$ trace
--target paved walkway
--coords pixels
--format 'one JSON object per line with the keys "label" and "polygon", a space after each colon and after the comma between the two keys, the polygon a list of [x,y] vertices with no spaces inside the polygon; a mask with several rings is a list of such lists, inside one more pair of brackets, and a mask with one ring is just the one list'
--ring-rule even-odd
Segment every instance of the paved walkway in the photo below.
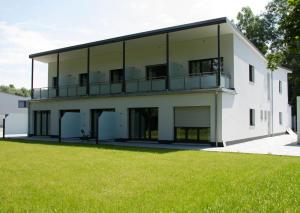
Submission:
{"label": "paved walkway", "polygon": [[297,136],[295,135],[279,135],[281,136],[270,137],[251,141],[225,147],[216,148],[216,147],[207,148],[201,149],[206,151],[229,152],[247,153],[262,154],[282,155],[289,156],[300,156],[300,144],[297,144]]}
{"label": "paved walkway", "polygon": [[[130,147],[137,147],[152,148],[165,149],[198,150],[206,151],[225,152],[247,153],[260,154],[285,155],[286,156],[300,156],[300,144],[297,144],[297,134],[289,135],[287,134],[278,136],[265,138],[242,143],[225,147],[212,147],[208,145],[188,144],[160,144],[153,142],[142,142],[138,141],[122,142],[114,142],[112,141],[100,142],[101,145],[110,145]],[[20,137],[14,139],[35,140],[56,141],[57,143],[57,138],[41,137]],[[95,140],[86,141],[82,141],[78,139],[69,139],[62,142],[95,144]]]}

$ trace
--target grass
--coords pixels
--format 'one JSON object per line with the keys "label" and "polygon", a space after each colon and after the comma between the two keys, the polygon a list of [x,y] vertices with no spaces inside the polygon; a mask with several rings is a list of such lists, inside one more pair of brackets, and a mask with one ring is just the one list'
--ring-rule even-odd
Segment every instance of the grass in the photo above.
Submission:
{"label": "grass", "polygon": [[201,211],[214,212],[300,212],[300,158],[263,155],[255,155],[227,153],[216,153],[200,151],[190,151],[164,150],[85,145],[63,145],[47,143],[12,141],[4,142],[0,140],[0,212],[161,212],[197,212]]}

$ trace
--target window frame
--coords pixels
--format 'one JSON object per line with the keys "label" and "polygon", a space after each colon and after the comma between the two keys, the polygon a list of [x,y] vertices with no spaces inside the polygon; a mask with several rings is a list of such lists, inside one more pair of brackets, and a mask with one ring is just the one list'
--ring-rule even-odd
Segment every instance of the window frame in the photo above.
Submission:
{"label": "window frame", "polygon": [[279,94],[282,94],[282,82],[283,81],[279,80],[279,86],[278,84],[279,88]]}
{"label": "window frame", "polygon": [[[79,75],[79,85],[80,87],[84,87],[88,85],[88,73],[82,73],[80,74]],[[85,80],[84,82],[84,78],[85,76]]]}
{"label": "window frame", "polygon": [[[218,60],[218,58],[207,58],[203,59],[191,60],[189,62],[189,75],[197,75],[207,73],[215,73],[219,70],[214,70],[214,60]],[[204,72],[203,69],[203,63],[207,61],[210,61],[210,71],[208,72]],[[192,74],[192,64],[194,63],[200,63],[199,72],[193,72]],[[224,70],[224,57],[220,57],[221,61],[221,72],[225,71]]]}
{"label": "window frame", "polygon": [[250,127],[254,127],[255,125],[255,109],[250,108],[249,111],[249,123]]}
{"label": "window frame", "polygon": [[[167,64],[155,64],[153,65],[147,65],[145,69],[146,69],[146,78],[147,80],[158,79],[163,79],[167,77],[168,75]],[[165,68],[165,75],[161,75],[156,77],[151,77],[153,76],[149,74],[155,70],[150,70],[156,67],[162,67],[164,66]]]}
{"label": "window frame", "polygon": [[279,125],[282,125],[283,123],[283,121],[282,112],[279,112]]}
{"label": "window frame", "polygon": [[54,88],[58,88],[58,80],[57,76],[56,76],[52,78],[52,87]]}
{"label": "window frame", "polygon": [[255,67],[253,65],[249,64],[249,82],[251,83],[255,83]]}
{"label": "window frame", "polygon": [[[110,76],[109,81],[110,79],[110,84],[113,84],[122,83],[124,78],[124,73],[123,69],[112,69],[114,70],[110,70],[110,74],[109,74]],[[114,73],[115,73],[117,72],[119,77],[118,77],[119,79],[117,80],[113,79]]]}
{"label": "window frame", "polygon": [[[28,108],[28,104],[26,100],[18,100],[18,108]],[[25,105],[21,106],[21,103]]]}

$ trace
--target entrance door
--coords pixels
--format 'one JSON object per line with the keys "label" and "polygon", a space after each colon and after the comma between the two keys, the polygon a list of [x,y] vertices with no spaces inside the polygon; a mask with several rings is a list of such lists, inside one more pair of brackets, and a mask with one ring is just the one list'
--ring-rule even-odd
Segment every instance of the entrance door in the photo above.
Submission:
{"label": "entrance door", "polygon": [[102,112],[107,111],[113,112],[116,110],[114,109],[91,109],[91,136],[92,138],[96,138],[97,137],[98,125],[98,119],[102,113]]}
{"label": "entrance door", "polygon": [[35,111],[34,114],[34,135],[39,136],[49,136],[50,134],[50,111]]}
{"label": "entrance door", "polygon": [[158,138],[158,108],[131,108],[133,109],[129,109],[129,135],[130,139],[141,140],[157,140]]}

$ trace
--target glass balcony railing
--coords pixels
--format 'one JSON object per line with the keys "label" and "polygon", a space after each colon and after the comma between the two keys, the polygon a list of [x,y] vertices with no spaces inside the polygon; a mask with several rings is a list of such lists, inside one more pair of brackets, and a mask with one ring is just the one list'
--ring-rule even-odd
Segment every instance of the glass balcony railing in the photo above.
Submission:
{"label": "glass balcony railing", "polygon": [[[91,96],[103,96],[119,94],[130,94],[137,93],[156,92],[171,91],[190,90],[205,89],[216,88],[216,73],[203,73],[198,75],[179,76],[169,77],[169,82],[167,81],[167,77],[163,77],[150,79],[143,79],[129,80],[125,81],[124,86],[122,82],[112,83],[90,83],[89,94]],[[33,99],[44,99],[60,97],[74,97],[87,96],[87,86],[70,85],[68,86],[60,86],[57,93],[57,88],[37,88],[33,90]],[[229,75],[222,73],[221,76],[221,87],[225,88],[229,88],[230,80]]]}

